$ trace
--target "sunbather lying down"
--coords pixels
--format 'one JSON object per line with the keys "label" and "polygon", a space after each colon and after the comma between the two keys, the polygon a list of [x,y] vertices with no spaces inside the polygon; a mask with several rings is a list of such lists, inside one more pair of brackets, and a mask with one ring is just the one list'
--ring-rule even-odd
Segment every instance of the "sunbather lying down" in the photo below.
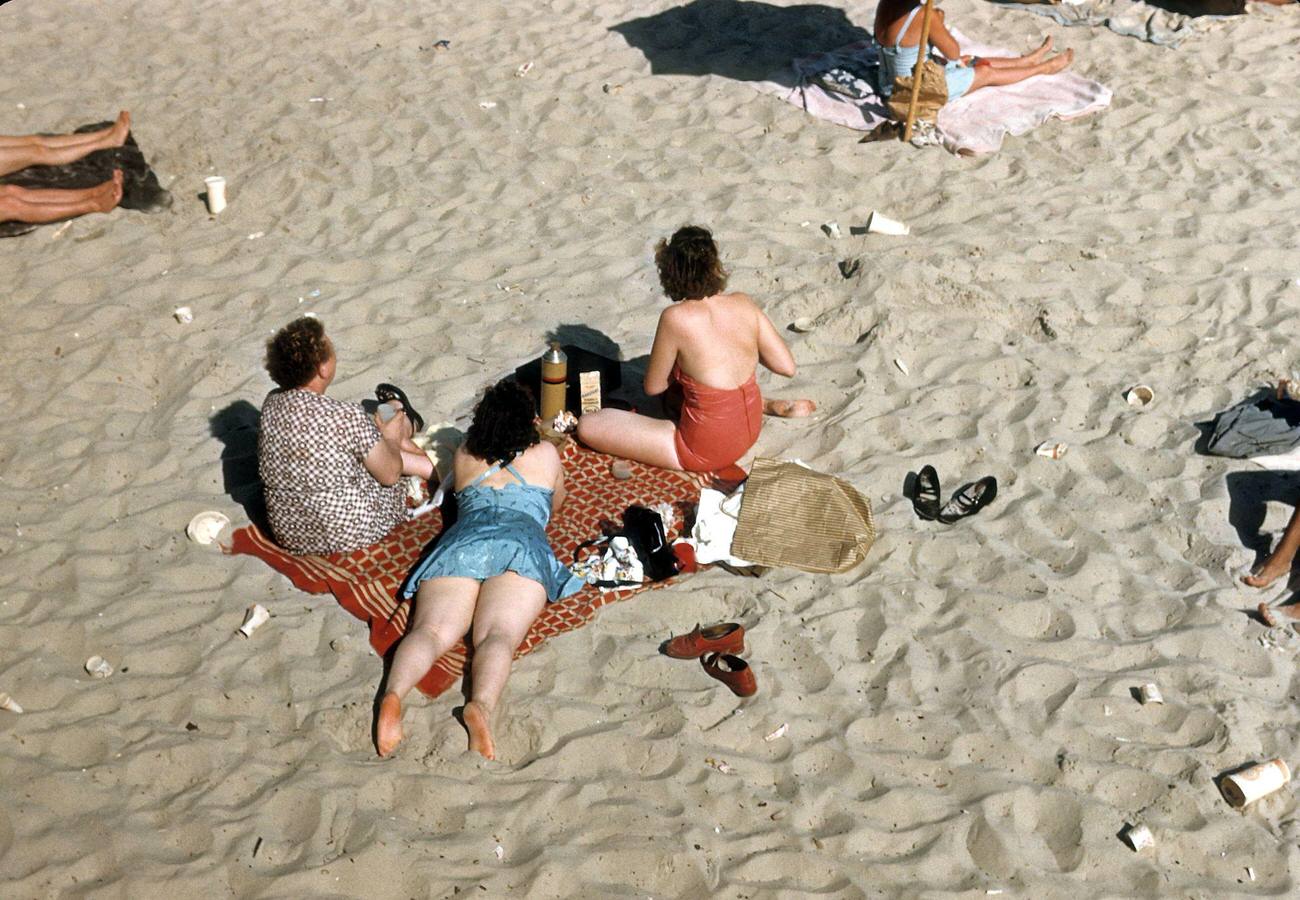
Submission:
{"label": "sunbather lying down", "polygon": [[[934,9],[927,43],[947,61],[945,71],[949,102],[981,87],[1013,84],[1036,75],[1058,73],[1073,62],[1073,49],[1051,57],[1052,38],[1048,37],[1034,52],[1023,56],[979,58],[962,55],[957,41],[946,28],[943,11]],[[897,75],[910,76],[917,62],[923,22],[922,8],[915,0],[881,0],[875,18],[874,35],[880,51],[880,91],[887,99],[892,93]]]}
{"label": "sunbather lying down", "polygon": [[[40,189],[0,183],[0,221],[15,221],[31,223],[46,223],[94,212],[107,212],[116,207],[122,198],[123,178],[121,171],[115,171],[112,178],[93,187],[74,189]],[[74,162],[97,150],[123,146],[130,129],[130,115],[123,110],[111,127],[95,132],[61,135],[0,136],[0,177],[32,166],[55,166]]]}

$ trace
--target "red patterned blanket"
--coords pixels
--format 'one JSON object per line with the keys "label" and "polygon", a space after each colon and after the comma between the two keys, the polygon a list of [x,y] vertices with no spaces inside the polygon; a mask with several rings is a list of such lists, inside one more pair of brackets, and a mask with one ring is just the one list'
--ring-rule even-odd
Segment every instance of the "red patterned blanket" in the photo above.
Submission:
{"label": "red patterned blanket", "polygon": [[[437,511],[398,525],[383,541],[362,550],[325,556],[294,556],[282,550],[252,524],[234,532],[230,553],[255,555],[289,578],[297,588],[310,593],[332,593],[343,608],[369,625],[371,646],[382,657],[404,633],[411,603],[396,600],[397,589],[425,546],[441,531],[441,516]],[[578,544],[601,535],[601,521],[620,522],[625,509],[632,504],[673,503],[682,522],[686,507],[698,501],[700,489],[710,481],[708,476],[669,471],[633,463],[633,478],[619,482],[609,474],[610,457],[570,443],[563,450],[567,495],[563,506],[550,523],[546,533],[558,558],[568,564]],[[533,650],[550,637],[586,625],[600,608],[668,581],[605,594],[590,585],[574,595],[546,606],[516,653],[519,657]],[[418,686],[427,695],[435,697],[460,680],[466,664],[466,648],[463,642],[439,659]]]}

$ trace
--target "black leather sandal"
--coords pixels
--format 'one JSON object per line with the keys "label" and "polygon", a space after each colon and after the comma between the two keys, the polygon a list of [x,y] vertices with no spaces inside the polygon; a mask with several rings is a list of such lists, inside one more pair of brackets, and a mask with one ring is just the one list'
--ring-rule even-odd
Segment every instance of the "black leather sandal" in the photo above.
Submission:
{"label": "black leather sandal", "polygon": [[381,383],[375,388],[375,395],[380,403],[399,402],[402,408],[413,427],[413,433],[418,434],[424,432],[424,420],[414,409],[403,390],[391,384]]}

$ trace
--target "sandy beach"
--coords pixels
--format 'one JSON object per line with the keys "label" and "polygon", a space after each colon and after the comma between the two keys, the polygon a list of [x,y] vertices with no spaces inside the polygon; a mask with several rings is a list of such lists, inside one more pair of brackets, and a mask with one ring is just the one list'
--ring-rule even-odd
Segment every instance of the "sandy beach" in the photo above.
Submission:
{"label": "sandy beach", "polygon": [[[982,158],[859,139],[745,84],[784,44],[836,46],[872,25],[872,2],[804,7],[810,27],[788,37],[745,24],[792,21],[764,4],[701,0],[647,49],[629,44],[627,22],[673,9],[676,1],[410,4],[389,0],[227,4],[15,0],[0,7],[0,134],[63,131],[132,110],[134,135],[176,202],[157,216],[119,210],[0,242],[5,343],[0,431],[0,686],[27,710],[0,714],[0,894],[7,898],[102,897],[1001,897],[1052,898],[1293,896],[1300,878],[1300,820],[1291,787],[1238,813],[1216,791],[1219,772],[1276,756],[1300,765],[1295,633],[1251,620],[1246,611],[1286,590],[1251,591],[1235,583],[1263,540],[1283,527],[1300,492],[1297,478],[1195,453],[1196,424],[1297,366],[1287,313],[1300,305],[1296,9],[1257,7],[1172,50],[974,0],[942,4],[962,31],[1022,52],[1050,35],[1115,96],[1110,110],[1073,123],[1051,122]],[[735,287],[753,295],[787,337],[801,368],[795,379],[760,378],[765,393],[817,399],[812,420],[768,421],[756,450],[845,477],[872,500],[881,534],[866,563],[844,576],[775,570],[756,580],[711,570],[618,605],[517,663],[502,704],[497,763],[466,755],[458,692],[410,702],[399,756],[377,760],[370,725],[382,669],[360,624],[327,597],[305,595],[258,560],[188,542],[184,525],[205,508],[244,524],[256,410],[272,384],[260,365],[266,338],[307,310],[324,320],[340,354],[333,397],[361,401],[383,380],[405,385],[430,422],[462,418],[487,382],[540,353],[555,329],[603,334],[630,360],[647,352],[662,298],[652,244],[686,222],[713,228]],[[662,639],[715,620],[743,622],[760,694],[742,704],[690,663],[659,656]],[[1001,488],[995,505],[953,528],[917,521],[902,481],[928,461],[946,490],[991,473]],[[910,237],[850,234],[874,208],[911,225]],[[229,208],[210,218],[199,196],[209,174],[228,178]],[[1135,854],[1116,834],[1135,821],[1152,828],[1156,846]],[[273,616],[250,640],[233,633],[253,602]],[[1121,393],[1138,382],[1155,388],[1150,408],[1130,409]],[[1166,703],[1141,706],[1129,691],[1156,681]],[[118,669],[100,681],[81,668],[96,653]],[[1045,439],[1070,444],[1060,461],[1033,455]],[[816,322],[806,335],[784,330],[800,316]]]}

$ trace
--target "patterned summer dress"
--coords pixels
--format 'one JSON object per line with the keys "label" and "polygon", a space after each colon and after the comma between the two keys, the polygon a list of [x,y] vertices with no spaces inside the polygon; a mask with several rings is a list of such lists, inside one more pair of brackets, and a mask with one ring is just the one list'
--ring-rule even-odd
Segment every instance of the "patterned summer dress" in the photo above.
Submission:
{"label": "patterned summer dress", "polygon": [[509,462],[504,467],[517,481],[497,489],[481,483],[502,468],[498,462],[457,493],[458,520],[442,535],[429,555],[416,564],[401,588],[402,597],[414,596],[423,581],[431,578],[451,576],[472,578],[480,581],[511,571],[541,584],[551,602],[576,593],[585,583],[557,560],[546,538],[545,529],[550,516],[553,491],[527,483]]}
{"label": "patterned summer dress", "polygon": [[406,490],[402,481],[385,488],[364,467],[364,458],[382,438],[376,425],[363,409],[304,389],[273,390],[263,403],[258,444],[260,477],[264,485],[269,522],[277,544],[294,554],[324,554],[355,550],[377,542],[404,519]]}

